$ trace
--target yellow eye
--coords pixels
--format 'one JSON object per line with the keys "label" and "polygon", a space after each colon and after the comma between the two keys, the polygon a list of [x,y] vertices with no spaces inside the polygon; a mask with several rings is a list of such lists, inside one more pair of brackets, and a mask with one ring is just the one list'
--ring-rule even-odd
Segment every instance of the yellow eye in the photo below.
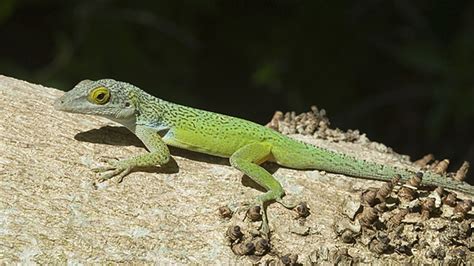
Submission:
{"label": "yellow eye", "polygon": [[109,101],[110,97],[110,91],[105,87],[101,86],[92,90],[89,94],[88,99],[93,103],[99,104],[101,105],[105,104]]}

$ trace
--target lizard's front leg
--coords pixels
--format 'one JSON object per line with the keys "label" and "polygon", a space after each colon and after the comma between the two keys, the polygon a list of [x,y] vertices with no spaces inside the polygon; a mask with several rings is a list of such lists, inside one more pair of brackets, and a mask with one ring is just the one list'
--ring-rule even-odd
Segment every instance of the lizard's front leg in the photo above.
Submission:
{"label": "lizard's front leg", "polygon": [[99,182],[101,182],[116,177],[118,182],[121,182],[124,177],[135,167],[146,167],[166,164],[169,160],[170,154],[168,147],[163,141],[156,130],[142,125],[136,125],[135,132],[136,136],[141,140],[150,152],[146,154],[140,155],[127,159],[116,161],[109,161],[109,166],[93,169],[97,172],[102,172],[111,171],[106,173],[105,173],[100,177]]}
{"label": "lizard's front leg", "polygon": [[280,183],[267,171],[262,167],[258,165],[265,161],[271,154],[271,145],[264,143],[253,143],[245,146],[236,151],[230,158],[230,164],[241,171],[248,176],[254,181],[267,190],[267,192],[256,199],[257,203],[261,208],[262,212],[262,224],[261,231],[266,238],[268,238],[269,229],[267,216],[264,206],[266,202],[274,200],[281,203],[281,199],[284,195],[284,191]]}

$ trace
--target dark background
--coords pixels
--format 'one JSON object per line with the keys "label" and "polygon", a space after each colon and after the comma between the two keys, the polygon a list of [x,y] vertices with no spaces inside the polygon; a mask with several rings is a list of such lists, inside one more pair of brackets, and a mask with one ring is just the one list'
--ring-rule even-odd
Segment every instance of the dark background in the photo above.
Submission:
{"label": "dark background", "polygon": [[249,0],[205,1],[133,1],[91,0],[87,1],[47,0],[36,1],[0,0],[0,73],[69,91],[81,79],[98,79],[108,77],[130,82],[159,97],[186,105],[246,118],[263,124],[269,121],[275,110],[304,112],[313,104],[328,111],[333,127],[359,129],[372,139],[386,144],[416,159],[431,151],[439,159],[448,158],[452,160],[451,170],[455,170],[465,159],[474,162],[474,33],[474,1],[439,0],[435,1],[394,0],[348,1]]}

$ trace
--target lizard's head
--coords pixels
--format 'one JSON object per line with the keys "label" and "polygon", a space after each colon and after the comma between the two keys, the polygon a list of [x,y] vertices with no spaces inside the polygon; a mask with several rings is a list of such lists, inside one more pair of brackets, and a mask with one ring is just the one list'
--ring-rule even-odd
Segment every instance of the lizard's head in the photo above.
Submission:
{"label": "lizard's head", "polygon": [[111,79],[96,80],[98,81],[85,80],[80,82],[71,90],[66,93],[55,102],[55,109],[67,112],[105,116],[105,117],[113,119],[127,119],[133,116],[135,112],[135,107],[130,96],[134,88],[133,85],[123,82],[116,81]]}

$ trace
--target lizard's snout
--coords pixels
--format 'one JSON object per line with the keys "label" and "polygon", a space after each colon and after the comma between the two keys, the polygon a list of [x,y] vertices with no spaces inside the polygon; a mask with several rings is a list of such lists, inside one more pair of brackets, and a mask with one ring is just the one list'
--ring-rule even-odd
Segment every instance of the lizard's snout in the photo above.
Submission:
{"label": "lizard's snout", "polygon": [[60,110],[60,111],[64,110],[64,97],[61,97],[57,99],[54,103],[54,109],[56,110]]}
{"label": "lizard's snout", "polygon": [[55,110],[62,111],[66,111],[66,112],[70,111],[72,107],[73,107],[71,101],[68,99],[67,94],[67,93],[62,96],[56,99],[56,100],[53,105]]}

